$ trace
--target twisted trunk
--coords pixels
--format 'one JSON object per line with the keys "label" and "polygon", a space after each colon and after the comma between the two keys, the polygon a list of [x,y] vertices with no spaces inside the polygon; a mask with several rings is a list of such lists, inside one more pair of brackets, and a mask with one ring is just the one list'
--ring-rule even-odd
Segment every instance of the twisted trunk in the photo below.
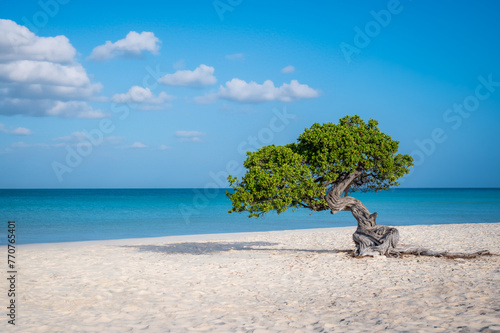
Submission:
{"label": "twisted trunk", "polygon": [[[356,245],[355,255],[360,256],[384,254],[388,254],[397,245],[399,238],[399,234],[398,229],[376,224],[377,213],[371,214],[361,201],[355,198],[348,196],[349,187],[356,178],[362,174],[363,167],[359,165],[355,172],[344,175],[337,180],[334,188],[325,197],[332,214],[342,211],[350,211],[358,223],[357,231],[353,234],[353,239]],[[344,193],[344,197],[340,196]]]}

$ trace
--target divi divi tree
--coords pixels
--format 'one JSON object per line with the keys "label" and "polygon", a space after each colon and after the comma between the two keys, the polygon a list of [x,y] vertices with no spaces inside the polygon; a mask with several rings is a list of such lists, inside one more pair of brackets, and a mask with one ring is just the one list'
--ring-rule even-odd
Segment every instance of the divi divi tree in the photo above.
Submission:
{"label": "divi divi tree", "polygon": [[260,216],[273,210],[279,214],[289,209],[303,208],[318,211],[328,210],[333,214],[342,211],[350,211],[358,223],[357,229],[353,236],[356,247],[355,254],[360,256],[378,254],[387,254],[398,244],[399,234],[396,228],[376,224],[377,213],[370,213],[360,200],[349,195],[357,191],[381,191],[400,184],[396,181],[408,172],[413,163],[412,157],[398,153],[398,142],[380,131],[376,120],[363,121],[358,115],[342,117],[338,123],[314,124],[298,137],[297,142],[282,146],[268,145],[254,152],[248,152],[244,167],[248,170],[241,180],[231,175],[227,178],[234,191],[226,193],[232,202],[232,208],[229,212],[248,212],[250,217]]}

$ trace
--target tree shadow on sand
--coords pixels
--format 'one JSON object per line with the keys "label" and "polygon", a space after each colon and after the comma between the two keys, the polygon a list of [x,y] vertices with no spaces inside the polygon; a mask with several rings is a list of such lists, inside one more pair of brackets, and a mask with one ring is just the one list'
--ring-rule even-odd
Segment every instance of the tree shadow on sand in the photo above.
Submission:
{"label": "tree shadow on sand", "polygon": [[263,242],[185,242],[183,243],[177,243],[162,245],[151,245],[127,246],[128,247],[136,248],[140,251],[165,253],[166,254],[187,254],[198,255],[209,254],[232,251],[272,251],[322,253],[351,253],[353,250],[341,250],[337,249],[325,250],[301,249],[269,248],[273,246],[279,245],[279,243]]}

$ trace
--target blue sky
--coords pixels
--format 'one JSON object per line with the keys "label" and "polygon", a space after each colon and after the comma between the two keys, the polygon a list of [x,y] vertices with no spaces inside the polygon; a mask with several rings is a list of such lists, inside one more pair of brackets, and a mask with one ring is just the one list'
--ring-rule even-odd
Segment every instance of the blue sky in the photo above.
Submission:
{"label": "blue sky", "polygon": [[285,144],[294,141],[301,132],[315,122],[336,122],[346,114],[379,120],[380,129],[400,141],[400,152],[414,155],[416,167],[402,182],[402,187],[500,187],[497,170],[500,159],[498,126],[500,122],[500,26],[498,1],[440,1],[326,1],[319,3],[223,0],[217,1],[123,1],[119,2],[54,0],[26,1],[2,0],[0,6],[0,188],[44,188],[225,187],[227,173],[241,174],[245,151],[269,144]]}

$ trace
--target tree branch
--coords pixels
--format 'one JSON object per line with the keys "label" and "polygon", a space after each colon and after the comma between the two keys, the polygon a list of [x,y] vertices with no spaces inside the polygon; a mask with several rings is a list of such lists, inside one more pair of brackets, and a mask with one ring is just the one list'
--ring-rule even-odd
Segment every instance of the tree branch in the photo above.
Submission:
{"label": "tree branch", "polygon": [[311,207],[308,205],[307,205],[300,201],[292,201],[292,204],[297,204],[303,207],[303,208],[307,208],[312,209],[312,207]]}
{"label": "tree branch", "polygon": [[349,187],[354,180],[356,178],[362,173],[363,169],[362,165],[358,165],[358,166],[354,172],[350,173],[345,173],[339,176],[337,180],[335,182],[335,187],[327,194],[327,198],[333,199],[338,197],[339,199],[341,195],[348,187]]}

